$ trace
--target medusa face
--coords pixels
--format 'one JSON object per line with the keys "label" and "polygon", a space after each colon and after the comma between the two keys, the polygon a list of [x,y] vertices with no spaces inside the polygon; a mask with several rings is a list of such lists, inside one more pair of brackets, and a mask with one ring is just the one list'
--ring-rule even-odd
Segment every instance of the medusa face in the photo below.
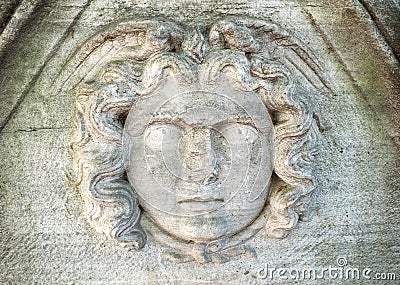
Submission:
{"label": "medusa face", "polygon": [[232,235],[242,230],[256,218],[264,206],[272,170],[272,141],[273,125],[267,110],[254,92],[238,92],[225,83],[211,86],[183,86],[178,78],[172,78],[150,95],[139,100],[129,113],[125,125],[123,142],[127,176],[138,196],[139,202],[148,216],[160,227],[174,236],[189,241],[208,241]]}

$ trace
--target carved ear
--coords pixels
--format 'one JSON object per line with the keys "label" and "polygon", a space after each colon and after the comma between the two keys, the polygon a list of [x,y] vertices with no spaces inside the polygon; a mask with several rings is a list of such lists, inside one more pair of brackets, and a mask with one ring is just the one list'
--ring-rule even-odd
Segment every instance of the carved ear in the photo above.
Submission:
{"label": "carved ear", "polygon": [[57,78],[52,89],[56,94],[63,89],[67,91],[74,89],[80,83],[89,79],[96,74],[101,67],[108,62],[120,59],[128,59],[141,62],[147,59],[153,55],[160,52],[178,50],[183,40],[184,32],[181,27],[171,21],[159,20],[143,20],[141,21],[131,21],[120,23],[100,32],[87,41],[70,59]]}

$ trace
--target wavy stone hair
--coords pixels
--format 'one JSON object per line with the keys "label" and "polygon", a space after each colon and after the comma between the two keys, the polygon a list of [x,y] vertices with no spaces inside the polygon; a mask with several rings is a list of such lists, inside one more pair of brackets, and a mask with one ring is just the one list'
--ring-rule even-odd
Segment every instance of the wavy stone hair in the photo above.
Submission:
{"label": "wavy stone hair", "polygon": [[317,153],[317,142],[319,131],[314,120],[315,114],[311,106],[307,103],[305,94],[299,85],[294,82],[288,70],[278,62],[273,62],[256,56],[249,59],[242,53],[230,50],[225,50],[212,53],[208,58],[208,62],[215,66],[207,66],[209,76],[213,77],[212,81],[216,81],[219,73],[228,67],[234,70],[230,75],[240,86],[236,86],[246,91],[258,91],[262,101],[272,116],[274,123],[274,172],[279,178],[270,189],[269,201],[270,215],[267,220],[266,231],[269,236],[283,239],[296,224],[299,218],[303,218],[305,213],[304,208],[307,196],[314,190],[314,182],[311,165],[313,158]]}
{"label": "wavy stone hair", "polygon": [[[314,120],[314,112],[307,102],[305,91],[292,77],[284,64],[288,64],[287,58],[301,60],[314,72],[319,68],[309,54],[284,32],[271,23],[250,19],[233,19],[219,22],[211,27],[208,43],[199,28],[190,34],[174,23],[163,21],[126,22],[99,34],[89,41],[70,66],[74,69],[85,70],[92,76],[84,78],[80,75],[69,76],[60,83],[77,89],[73,130],[71,134],[70,149],[72,164],[68,177],[71,184],[79,190],[85,203],[85,207],[90,222],[97,230],[122,243],[130,249],[139,249],[145,245],[146,236],[139,223],[140,211],[134,190],[127,180],[123,164],[122,135],[125,118],[139,96],[151,92],[167,74],[192,74],[198,63],[205,72],[206,81],[215,81],[223,73],[229,74],[236,86],[242,90],[258,92],[274,121],[274,181],[269,194],[269,213],[265,227],[268,235],[281,238],[287,235],[304,213],[303,207],[314,187],[311,162],[316,152],[315,144],[319,133]],[[268,51],[278,49],[290,50],[281,62],[271,60]],[[120,36],[142,35],[142,41],[121,44]],[[122,45],[119,49],[115,48],[111,57],[110,50],[104,55],[104,47],[110,42]],[[97,63],[90,65],[91,59],[96,56],[104,59],[102,65]],[[196,76],[189,76],[191,81]],[[84,79],[86,83],[79,83]]]}

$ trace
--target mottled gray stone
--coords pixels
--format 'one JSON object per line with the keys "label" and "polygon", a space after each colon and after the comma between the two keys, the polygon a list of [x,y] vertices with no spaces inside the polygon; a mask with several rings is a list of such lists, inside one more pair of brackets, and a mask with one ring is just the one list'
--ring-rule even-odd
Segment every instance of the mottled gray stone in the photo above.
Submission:
{"label": "mottled gray stone", "polygon": [[[1,43],[0,98],[0,278],[1,284],[201,284],[207,282],[219,284],[267,284],[273,282],[257,278],[258,271],[267,264],[271,267],[322,269],[336,264],[338,257],[346,257],[349,266],[383,272],[395,272],[399,279],[400,242],[399,237],[400,180],[399,129],[400,75],[395,32],[399,13],[396,2],[379,5],[366,0],[372,10],[366,11],[365,6],[356,1],[260,1],[256,2],[236,1],[199,2],[189,1],[61,1],[20,1],[37,6],[30,11],[16,9],[12,0],[0,5],[2,23],[12,21],[8,16],[15,10],[13,26],[2,25],[1,29],[12,36],[6,44]],[[202,23],[207,26],[230,15],[247,16],[273,20],[295,37],[301,39],[321,63],[332,93],[313,96],[313,104],[319,108],[322,133],[320,151],[316,164],[316,188],[309,205],[313,210],[308,222],[301,222],[284,240],[269,239],[260,233],[246,243],[255,253],[238,257],[225,264],[209,264],[160,262],[159,254],[167,249],[150,238],[143,251],[129,252],[95,232],[84,217],[82,200],[79,194],[67,186],[64,180],[64,169],[70,164],[67,152],[68,138],[71,128],[74,97],[67,93],[53,94],[52,84],[76,50],[94,34],[111,23],[127,19],[162,16],[187,26]],[[278,284],[328,284],[333,280],[293,281],[275,279]],[[338,280],[338,284],[366,284],[366,280]],[[396,284],[397,281],[369,281],[372,284]],[[383,15],[386,8],[394,16],[387,20]],[[370,16],[375,6],[375,16]]]}

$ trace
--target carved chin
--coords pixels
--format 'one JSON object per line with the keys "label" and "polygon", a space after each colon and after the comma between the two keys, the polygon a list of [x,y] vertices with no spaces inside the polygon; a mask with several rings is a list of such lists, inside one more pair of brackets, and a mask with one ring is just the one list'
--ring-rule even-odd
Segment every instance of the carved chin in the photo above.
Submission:
{"label": "carved chin", "polygon": [[[141,203],[144,209],[144,213],[156,224],[166,232],[186,241],[206,242],[219,239],[223,237],[229,237],[245,229],[260,213],[264,205],[267,193],[264,193],[263,197],[255,202],[249,202],[243,208],[243,200],[242,206],[237,207],[235,199],[232,200],[227,204],[218,205],[218,203],[204,203],[204,205],[193,205],[192,211],[192,215],[184,216],[174,215],[150,206],[143,201]],[[219,205],[215,210],[206,211],[207,206],[210,208]],[[190,206],[189,204],[184,206]]]}

